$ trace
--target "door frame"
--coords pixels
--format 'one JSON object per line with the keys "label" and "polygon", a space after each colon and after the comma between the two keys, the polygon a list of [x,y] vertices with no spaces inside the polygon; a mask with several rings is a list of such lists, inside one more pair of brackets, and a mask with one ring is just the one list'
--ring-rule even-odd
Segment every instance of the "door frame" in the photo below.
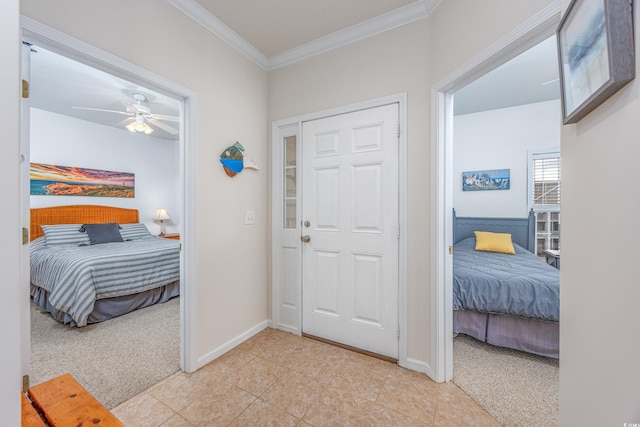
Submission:
{"label": "door frame", "polygon": [[434,255],[431,260],[431,378],[438,382],[450,381],[453,377],[453,337],[452,258],[449,254],[449,248],[452,244],[453,174],[453,93],[551,36],[555,34],[560,18],[561,9],[560,1],[556,0],[475,57],[433,85],[431,91],[432,108],[431,127],[432,192],[431,201],[432,218],[431,223],[431,251]]}
{"label": "door frame", "polygon": [[[302,145],[302,122],[398,103],[400,129],[398,161],[399,207],[398,274],[398,322],[399,328],[398,351],[398,364],[403,367],[423,372],[425,366],[418,362],[413,363],[407,360],[407,312],[406,308],[407,294],[407,142],[407,93],[401,93],[297,116],[272,122],[272,133],[271,152],[272,162],[271,174],[272,190],[271,211],[272,217],[271,234],[272,238],[271,289],[271,327],[287,331],[298,335],[302,334],[302,280],[301,271],[302,253],[299,241],[296,250],[296,270],[294,279],[299,289],[296,296],[297,312],[292,322],[286,323],[281,322],[279,302],[282,296],[282,289],[285,278],[283,257],[281,253],[283,244],[282,229],[283,207],[282,181],[279,174],[283,169],[283,156],[280,141],[286,136],[296,135],[297,147]],[[297,219],[301,218],[301,201],[302,189],[298,185],[297,192]],[[301,224],[297,221],[295,232],[299,237],[301,231]],[[297,149],[297,164],[301,166],[301,150]],[[299,169],[296,177],[301,176]]]}
{"label": "door frame", "polygon": [[[180,101],[182,122],[180,128],[180,159],[179,164],[180,216],[184,220],[181,231],[182,237],[180,285],[180,370],[190,373],[197,369],[197,290],[196,261],[197,257],[196,234],[196,184],[197,100],[197,93],[154,73],[27,17],[21,15],[21,41],[26,41],[108,73],[164,94]],[[21,310],[29,310],[28,305]],[[24,333],[31,333],[30,329]]]}

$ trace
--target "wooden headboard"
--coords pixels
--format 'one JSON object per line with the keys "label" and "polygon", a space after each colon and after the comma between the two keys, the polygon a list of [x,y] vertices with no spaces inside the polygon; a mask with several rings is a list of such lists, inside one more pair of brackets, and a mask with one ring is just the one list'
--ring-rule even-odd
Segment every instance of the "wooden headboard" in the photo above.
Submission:
{"label": "wooden headboard", "polygon": [[139,223],[139,215],[138,210],[115,207],[92,205],[70,205],[66,206],[61,206],[41,208],[32,208],[30,214],[30,241],[44,235],[41,225],[72,224],[101,223],[116,222],[120,224],[135,223]]}
{"label": "wooden headboard", "polygon": [[453,242],[454,244],[466,238],[475,236],[474,231],[488,231],[502,233],[510,233],[512,236],[512,241],[535,254],[536,241],[535,240],[535,215],[531,210],[527,218],[493,218],[471,217],[457,217],[454,208],[453,213]]}

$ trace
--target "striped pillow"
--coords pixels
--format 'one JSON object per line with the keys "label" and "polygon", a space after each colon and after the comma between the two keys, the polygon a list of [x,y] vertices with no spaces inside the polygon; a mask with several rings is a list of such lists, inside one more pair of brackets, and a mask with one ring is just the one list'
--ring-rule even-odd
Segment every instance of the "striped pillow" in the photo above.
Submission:
{"label": "striped pillow", "polygon": [[144,238],[153,237],[147,228],[145,224],[139,223],[132,224],[120,224],[120,233],[124,240],[135,240]]}
{"label": "striped pillow", "polygon": [[44,233],[45,239],[47,246],[64,245],[74,246],[89,245],[90,243],[88,234],[80,232],[81,224],[64,224],[62,225],[42,225],[41,227]]}

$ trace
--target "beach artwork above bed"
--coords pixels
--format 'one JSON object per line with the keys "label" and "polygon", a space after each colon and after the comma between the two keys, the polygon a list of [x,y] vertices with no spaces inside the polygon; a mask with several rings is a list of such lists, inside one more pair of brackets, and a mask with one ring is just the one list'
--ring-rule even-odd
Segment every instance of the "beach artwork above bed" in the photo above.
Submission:
{"label": "beach artwork above bed", "polygon": [[133,173],[111,171],[36,163],[30,163],[30,195],[76,196],[135,198],[135,177]]}
{"label": "beach artwork above bed", "polygon": [[478,171],[462,172],[462,191],[475,191],[498,190],[508,190],[510,187],[510,169],[499,169],[497,170],[488,170]]}

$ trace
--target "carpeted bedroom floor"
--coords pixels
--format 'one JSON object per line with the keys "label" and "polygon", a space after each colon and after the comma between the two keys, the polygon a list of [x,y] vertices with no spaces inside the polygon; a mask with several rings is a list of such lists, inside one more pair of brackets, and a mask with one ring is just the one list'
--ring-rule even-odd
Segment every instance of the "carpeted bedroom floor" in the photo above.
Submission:
{"label": "carpeted bedroom floor", "polygon": [[459,335],[454,340],[454,361],[453,382],[501,423],[506,426],[527,426],[546,427],[557,426],[559,422],[559,364],[558,360],[486,344],[464,335]]}
{"label": "carpeted bedroom floor", "polygon": [[68,372],[106,407],[111,409],[171,375],[179,370],[179,298],[174,298],[168,302],[138,310],[123,316],[81,328],[71,328],[56,321],[46,312],[40,310],[35,304],[31,304],[31,386]]}

